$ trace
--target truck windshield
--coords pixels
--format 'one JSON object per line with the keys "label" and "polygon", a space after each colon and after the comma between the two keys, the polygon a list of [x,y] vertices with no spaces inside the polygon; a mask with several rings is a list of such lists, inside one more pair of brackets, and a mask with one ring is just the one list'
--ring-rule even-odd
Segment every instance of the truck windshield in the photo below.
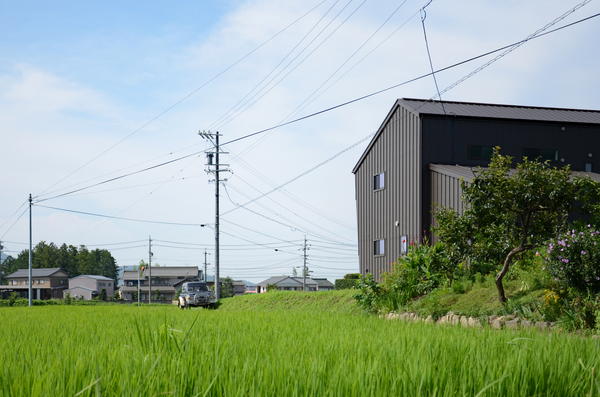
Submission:
{"label": "truck windshield", "polygon": [[206,284],[202,283],[190,283],[188,284],[187,285],[187,290],[190,291],[196,291],[194,292],[201,291],[206,291],[208,290]]}

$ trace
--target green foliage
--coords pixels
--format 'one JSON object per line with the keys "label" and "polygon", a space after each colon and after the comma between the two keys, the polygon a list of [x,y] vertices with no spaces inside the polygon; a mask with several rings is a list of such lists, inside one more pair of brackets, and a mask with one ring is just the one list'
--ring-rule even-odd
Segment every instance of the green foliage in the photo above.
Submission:
{"label": "green foliage", "polygon": [[489,167],[478,169],[471,183],[463,182],[463,198],[466,208],[462,215],[452,214],[447,210],[439,210],[436,216],[438,225],[436,231],[440,238],[449,248],[454,260],[460,258],[462,262],[474,264],[474,271],[483,272],[491,266],[501,270],[496,277],[500,301],[506,301],[502,280],[509,270],[511,264],[520,255],[543,244],[565,226],[570,211],[575,208],[576,202],[588,196],[580,194],[580,181],[572,179],[569,167],[558,168],[551,166],[549,162],[532,161],[526,158],[513,169],[513,157],[501,155],[499,148],[495,148]]}
{"label": "green foliage", "polygon": [[106,289],[102,288],[98,296],[98,299],[104,301],[108,300],[107,299],[107,294]]}
{"label": "green foliage", "polygon": [[[62,244],[59,248],[53,243],[47,243],[42,241],[33,248],[32,263],[32,268],[44,268],[57,267],[61,268],[67,272],[70,278],[82,274],[89,274],[102,275],[113,279],[117,279],[117,267],[116,262],[108,250],[95,249],[90,251],[84,246],[77,247],[70,245]],[[19,253],[17,257],[4,261],[0,267],[0,271],[6,275],[14,272],[19,269],[27,268],[29,259],[28,250],[24,250]]]}
{"label": "green foliage", "polygon": [[393,264],[392,271],[383,275],[383,280],[381,284],[377,284],[371,275],[362,278],[356,288],[360,291],[356,295],[357,302],[361,307],[370,312],[383,311],[394,311],[407,304],[410,300],[427,294],[441,285],[450,284],[456,273],[455,267],[448,258],[443,244],[437,244],[431,245],[424,244],[411,246],[407,255],[399,259]]}
{"label": "green foliage", "polygon": [[360,278],[357,288],[358,292],[354,296],[359,306],[360,307],[368,312],[376,312],[381,309],[380,304],[383,298],[383,289],[381,285],[376,282],[371,274],[368,274]]}
{"label": "green foliage", "polygon": [[218,310],[221,311],[261,312],[266,311],[306,311],[316,313],[359,314],[363,311],[357,306],[353,297],[354,291],[350,290],[335,290],[331,291],[304,292],[300,291],[272,291],[268,293],[239,295],[221,300],[221,305]]}
{"label": "green foliage", "polygon": [[335,289],[350,289],[355,288],[358,286],[359,280],[361,275],[358,273],[349,273],[351,274],[347,274],[341,279],[336,279],[335,282]]}
{"label": "green foliage", "polygon": [[267,292],[276,291],[278,290],[277,285],[273,284],[268,284],[266,288]]}
{"label": "green foliage", "polygon": [[589,225],[580,229],[574,229],[562,234],[556,239],[549,243],[547,247],[547,268],[550,274],[560,283],[563,288],[572,288],[580,292],[591,294],[600,293],[600,233]]}
{"label": "green foliage", "polygon": [[[597,381],[600,359],[597,340],[556,333],[540,333],[533,330],[503,332],[381,320],[375,317],[318,311],[308,306],[305,310],[231,310],[179,310],[173,306],[98,305],[94,307],[56,306],[0,309],[0,349],[3,361],[0,379],[0,395],[17,397],[32,396],[315,396],[563,396],[597,396],[600,392]],[[283,297],[278,292],[249,298]],[[327,298],[333,295],[316,292],[310,296]],[[61,354],[53,354],[58,340]],[[235,303],[239,296],[224,301]],[[288,293],[292,297],[310,294]]]}

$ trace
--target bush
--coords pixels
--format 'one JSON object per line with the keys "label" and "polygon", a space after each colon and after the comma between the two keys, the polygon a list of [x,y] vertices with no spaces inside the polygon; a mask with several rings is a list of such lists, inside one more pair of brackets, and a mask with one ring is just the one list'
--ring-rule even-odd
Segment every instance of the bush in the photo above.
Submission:
{"label": "bush", "polygon": [[393,266],[392,272],[384,274],[382,284],[377,284],[370,275],[361,279],[358,285],[359,292],[356,296],[359,305],[369,311],[394,311],[407,304],[410,300],[427,294],[440,285],[450,284],[455,274],[455,269],[446,254],[444,245],[438,243],[433,245],[426,244],[411,246],[407,255],[399,259]]}
{"label": "bush", "polygon": [[600,233],[589,226],[578,229],[574,229],[566,233],[561,234],[558,239],[547,245],[546,267],[551,276],[565,288],[571,288],[581,293],[595,294],[600,292]]}
{"label": "bush", "polygon": [[336,279],[335,282],[335,289],[339,290],[344,289],[350,289],[355,288],[358,286],[361,274],[357,273],[350,273],[352,274],[347,274],[341,279]]}
{"label": "bush", "polygon": [[360,307],[369,312],[375,312],[379,311],[380,301],[382,298],[382,288],[378,283],[374,281],[372,274],[368,274],[360,278],[357,286],[358,292],[354,297]]}

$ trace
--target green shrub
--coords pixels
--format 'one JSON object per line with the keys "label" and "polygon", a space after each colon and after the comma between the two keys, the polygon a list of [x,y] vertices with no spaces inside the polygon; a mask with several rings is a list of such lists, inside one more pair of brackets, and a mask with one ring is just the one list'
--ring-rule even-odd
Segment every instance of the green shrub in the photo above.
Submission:
{"label": "green shrub", "polygon": [[427,294],[439,286],[449,284],[455,276],[455,268],[447,256],[444,245],[440,244],[429,245],[423,244],[411,246],[407,255],[399,259],[393,266],[391,272],[383,274],[381,284],[376,284],[371,275],[361,279],[357,288],[360,292],[356,296],[359,305],[368,311],[394,311],[407,304],[410,300]]}
{"label": "green shrub", "polygon": [[586,227],[572,230],[562,234],[554,241],[548,244],[546,261],[548,273],[566,288],[571,288],[581,293],[594,294],[600,292],[600,233],[589,225]]}
{"label": "green shrub", "polygon": [[356,288],[358,285],[360,278],[361,275],[358,273],[349,273],[351,274],[347,274],[341,279],[336,279],[335,282],[335,289],[339,290],[343,289],[347,289]]}

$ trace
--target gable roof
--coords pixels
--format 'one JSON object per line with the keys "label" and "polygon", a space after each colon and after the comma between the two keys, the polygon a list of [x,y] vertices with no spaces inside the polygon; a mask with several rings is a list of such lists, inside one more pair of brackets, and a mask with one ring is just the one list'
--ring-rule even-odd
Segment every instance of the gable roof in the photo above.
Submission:
{"label": "gable roof", "polygon": [[301,282],[296,281],[292,277],[283,275],[281,276],[274,276],[267,279],[259,283],[258,285],[263,286],[273,285],[284,286],[296,286],[301,285]]}
{"label": "gable roof", "polygon": [[[59,272],[63,272],[67,277],[67,273],[63,269],[59,268],[33,268],[32,271],[32,277],[49,277]],[[5,277],[8,278],[21,278],[28,277],[28,269],[19,269],[11,274]]]}
{"label": "gable roof", "polygon": [[500,104],[448,101],[443,101],[408,98],[399,98],[394,104],[351,172],[356,173],[358,169],[383,131],[389,120],[399,106],[403,107],[418,116],[425,115],[433,115],[449,117],[465,117],[499,119],[508,119],[530,121],[539,121],[590,124],[600,124],[600,110],[574,109]]}
{"label": "gable roof", "polygon": [[320,287],[329,287],[333,288],[334,286],[335,285],[325,278],[313,278],[313,279],[317,284]]}
{"label": "gable roof", "polygon": [[[194,266],[152,266],[152,277],[198,277],[199,273],[198,267]],[[138,278],[137,270],[132,271],[123,271],[123,279],[134,280]],[[140,278],[144,278],[149,276],[149,269],[146,268]]]}
{"label": "gable roof", "polygon": [[80,275],[75,277],[74,277],[71,279],[84,278],[88,278],[105,281],[115,281],[111,278],[105,277],[106,276],[96,275]]}

